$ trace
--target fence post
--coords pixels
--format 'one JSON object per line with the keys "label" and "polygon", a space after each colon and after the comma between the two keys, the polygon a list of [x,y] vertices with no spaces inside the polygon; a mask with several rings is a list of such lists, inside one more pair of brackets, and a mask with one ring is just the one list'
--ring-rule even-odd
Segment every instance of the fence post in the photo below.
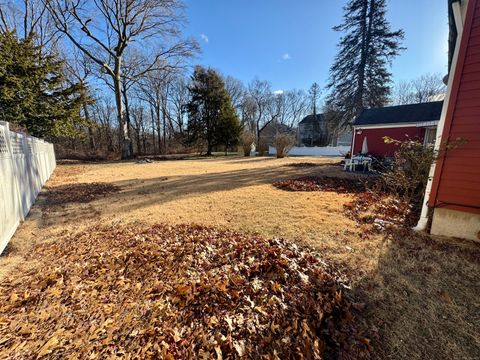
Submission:
{"label": "fence post", "polygon": [[14,189],[12,189],[12,193],[13,193],[17,200],[15,204],[16,210],[18,212],[19,220],[23,220],[23,213],[21,204],[22,200],[20,192],[19,175],[19,171],[13,148],[11,139],[12,135],[10,131],[9,124],[8,122],[3,122],[5,129],[5,137],[10,156],[11,161],[11,165],[13,177],[13,183]]}

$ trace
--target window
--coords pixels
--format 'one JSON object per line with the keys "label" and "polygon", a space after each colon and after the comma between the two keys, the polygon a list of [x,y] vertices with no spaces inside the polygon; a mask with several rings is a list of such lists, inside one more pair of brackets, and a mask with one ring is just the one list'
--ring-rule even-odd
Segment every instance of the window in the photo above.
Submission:
{"label": "window", "polygon": [[424,145],[434,145],[436,140],[436,134],[437,128],[435,127],[429,127],[431,128],[426,128],[424,140]]}

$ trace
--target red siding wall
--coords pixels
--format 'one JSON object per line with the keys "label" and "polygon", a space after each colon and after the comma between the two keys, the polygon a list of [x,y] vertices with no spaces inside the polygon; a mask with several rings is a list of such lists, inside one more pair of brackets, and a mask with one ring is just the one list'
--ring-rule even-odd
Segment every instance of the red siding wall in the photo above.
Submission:
{"label": "red siding wall", "polygon": [[459,146],[454,149],[448,149],[438,161],[433,181],[431,197],[429,202],[430,206],[443,207],[469,212],[480,213],[480,0],[470,0],[468,9],[456,67],[453,80],[450,99],[446,116],[445,125],[442,137],[442,143],[454,141],[459,137],[465,138],[467,143]]}
{"label": "red siding wall", "polygon": [[385,144],[383,137],[387,136],[393,139],[401,141],[406,140],[408,136],[411,139],[416,139],[423,141],[426,129],[413,126],[411,127],[388,128],[366,129],[362,129],[362,134],[355,134],[355,142],[353,145],[353,150],[352,154],[355,155],[361,152],[364,139],[366,136],[369,153],[375,156],[390,156],[394,154],[397,145],[389,144]]}

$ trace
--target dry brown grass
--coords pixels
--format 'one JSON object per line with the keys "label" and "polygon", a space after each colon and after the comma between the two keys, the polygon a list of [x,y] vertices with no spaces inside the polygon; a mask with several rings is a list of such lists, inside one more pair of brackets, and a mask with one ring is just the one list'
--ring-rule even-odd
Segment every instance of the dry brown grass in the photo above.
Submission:
{"label": "dry brown grass", "polygon": [[125,222],[141,221],[151,223],[165,222],[170,224],[193,223],[218,226],[246,232],[257,232],[268,237],[277,236],[315,246],[330,260],[340,265],[351,277],[351,284],[360,301],[366,304],[365,313],[372,326],[378,328],[380,342],[374,345],[377,358],[408,359],[480,359],[480,300],[480,249],[476,244],[445,239],[433,239],[403,234],[388,238],[382,235],[365,235],[366,228],[345,217],[342,205],[352,199],[351,195],[326,192],[286,192],[273,187],[271,183],[287,178],[313,175],[350,176],[334,166],[293,167],[288,164],[307,162],[325,164],[334,160],[314,158],[290,158],[286,159],[233,157],[138,164],[130,162],[97,164],[81,164],[60,165],[47,185],[51,187],[88,182],[105,182],[120,186],[121,191],[87,204],[64,204],[42,212],[43,195],[39,200],[10,243],[7,255],[0,258],[0,278],[13,270],[16,265],[33,266],[34,262],[25,264],[23,255],[32,251],[34,243],[56,240],[61,234],[102,222],[121,220]]}

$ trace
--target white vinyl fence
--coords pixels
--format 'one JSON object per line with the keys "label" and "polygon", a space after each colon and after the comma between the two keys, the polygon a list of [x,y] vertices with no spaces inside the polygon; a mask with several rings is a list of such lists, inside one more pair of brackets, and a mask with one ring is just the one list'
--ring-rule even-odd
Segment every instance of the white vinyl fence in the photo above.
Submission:
{"label": "white vinyl fence", "polygon": [[[330,146],[325,147],[293,147],[288,153],[288,155],[293,156],[343,156],[350,151],[350,146],[335,146],[337,147]],[[272,146],[269,146],[269,155],[276,155],[276,148]]]}
{"label": "white vinyl fence", "polygon": [[0,121],[0,254],[2,253],[19,224],[28,213],[42,187],[55,169],[56,163],[53,145],[42,140],[21,133],[11,132],[8,123]]}

